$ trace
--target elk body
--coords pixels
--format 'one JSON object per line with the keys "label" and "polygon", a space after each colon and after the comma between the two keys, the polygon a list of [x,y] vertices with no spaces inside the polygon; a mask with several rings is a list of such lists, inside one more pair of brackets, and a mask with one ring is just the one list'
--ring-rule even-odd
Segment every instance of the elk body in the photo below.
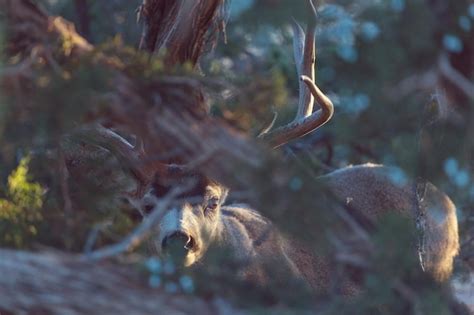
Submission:
{"label": "elk body", "polygon": [[424,270],[439,281],[444,281],[450,276],[453,268],[453,261],[459,250],[457,213],[455,206],[448,196],[428,182],[418,183],[414,181],[400,182],[394,179],[392,169],[381,165],[366,164],[341,169],[324,176],[320,179],[326,182],[335,196],[346,203],[349,212],[356,212],[372,222],[376,222],[380,217],[388,213],[395,213],[406,217],[417,223],[418,227],[421,231],[424,245],[423,249],[418,248],[419,254],[424,256],[420,258]]}
{"label": "elk body", "polygon": [[[193,187],[179,196],[175,202],[168,207],[156,229],[153,244],[156,251],[161,255],[171,250],[177,250],[181,256],[183,265],[188,267],[204,260],[208,250],[214,246],[228,247],[237,260],[244,262],[247,268],[242,274],[264,280],[280,273],[266,274],[269,265],[278,267],[280,272],[304,279],[316,290],[327,289],[332,267],[326,258],[312,254],[297,242],[283,237],[267,218],[249,207],[236,205],[225,206],[227,188],[202,176],[185,172],[178,167],[157,163],[156,168],[160,175],[147,196],[154,200],[165,195],[174,185],[190,180],[194,183]],[[437,280],[444,281],[450,276],[453,266],[453,260],[459,250],[456,210],[450,198],[429,183],[406,182],[398,183],[390,177],[391,168],[380,165],[366,164],[337,170],[317,179],[327,186],[336,199],[340,200],[350,215],[357,216],[364,221],[375,222],[386,213],[396,213],[409,218],[421,226],[423,247],[419,252],[424,270]],[[313,18],[308,24],[306,35],[298,24],[294,25],[294,51],[298,74],[301,78],[298,110],[295,120],[287,125],[265,133],[259,137],[275,148],[315,130],[330,120],[333,114],[333,106],[330,100],[314,83],[314,34],[315,22]],[[104,131],[103,147],[115,146],[111,151],[130,165],[139,166],[140,155],[129,143],[110,132]],[[132,172],[139,181],[147,177],[147,171],[137,168]],[[314,102],[320,106],[319,110],[313,111]],[[417,256],[417,251],[413,249],[412,254]],[[144,187],[151,187],[148,181]],[[348,283],[347,290],[351,290]]]}
{"label": "elk body", "polygon": [[[269,277],[284,277],[291,276],[303,279],[317,292],[328,290],[331,267],[328,259],[323,256],[315,256],[302,245],[281,235],[271,222],[258,212],[245,205],[224,205],[228,190],[218,183],[197,175],[183,177],[196,181],[193,189],[177,199],[176,203],[168,208],[163,215],[152,241],[157,253],[164,256],[172,247],[179,249],[183,265],[189,267],[203,260],[208,249],[216,246],[230,249],[234,259],[246,266],[241,274],[265,284]],[[416,183],[408,182],[401,184],[393,180],[391,168],[379,165],[365,164],[337,170],[318,179],[327,186],[336,198],[342,201],[350,214],[356,214],[371,222],[375,222],[382,216],[388,213],[396,213],[414,220],[419,219],[421,210],[427,225],[424,229],[425,246],[423,261],[425,271],[438,281],[445,281],[452,272],[453,260],[458,251],[458,230],[455,206],[445,194],[429,183],[425,184],[422,192],[416,189]],[[152,194],[159,197],[171,188],[155,184]],[[341,290],[350,295],[355,285],[348,281]],[[406,250],[408,255],[417,255],[415,248]],[[274,272],[269,276],[268,269]]]}
{"label": "elk body", "polygon": [[162,256],[170,254],[177,265],[189,267],[206,260],[206,255],[210,249],[215,248],[227,250],[231,253],[231,261],[243,266],[241,276],[256,278],[262,283],[267,275],[262,269],[271,264],[279,273],[293,277],[300,277],[298,269],[287,255],[285,248],[286,243],[284,239],[273,226],[269,220],[256,211],[243,204],[224,205],[229,190],[218,183],[198,174],[185,172],[177,174],[174,168],[172,177],[165,180],[158,178],[153,182],[152,189],[143,198],[148,209],[154,211],[154,207],[176,186],[187,187],[183,192],[174,198],[172,203],[163,211],[160,222],[155,228],[151,242],[152,250]]}

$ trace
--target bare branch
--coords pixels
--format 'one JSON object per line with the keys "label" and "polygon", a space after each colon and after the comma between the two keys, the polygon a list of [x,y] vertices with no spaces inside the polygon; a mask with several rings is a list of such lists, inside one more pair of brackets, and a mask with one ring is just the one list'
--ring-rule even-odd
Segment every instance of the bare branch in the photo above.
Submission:
{"label": "bare branch", "polygon": [[443,53],[439,56],[438,63],[439,68],[443,76],[462,91],[464,94],[472,100],[474,100],[474,83],[469,81],[465,76],[454,68],[451,64],[447,55]]}
{"label": "bare branch", "polygon": [[58,167],[59,179],[59,183],[61,194],[63,200],[63,204],[65,223],[67,228],[66,230],[68,235],[64,238],[69,238],[70,236],[73,212],[73,204],[71,199],[69,183],[68,181],[70,175],[68,170],[66,164],[64,153],[61,148],[59,150]]}
{"label": "bare branch", "polygon": [[90,232],[85,243],[83,251],[87,254],[91,252],[96,242],[100,232],[104,231],[104,230],[112,225],[112,221],[108,220],[107,221],[96,224],[94,226]]}
{"label": "bare branch", "polygon": [[412,93],[421,91],[431,89],[437,85],[438,79],[438,72],[434,69],[430,69],[423,73],[411,75],[403,79],[397,84],[393,87],[390,87],[387,91],[388,97],[392,99],[393,101],[398,102]]}
{"label": "bare branch", "polygon": [[84,255],[84,259],[89,260],[99,260],[115,256],[134,249],[144,241],[150,234],[152,230],[161,219],[166,209],[173,200],[180,194],[186,191],[190,188],[189,185],[183,185],[174,188],[171,192],[166,195],[162,200],[158,201],[154,209],[150,215],[146,216],[141,224],[135,228],[133,232],[128,235],[125,239],[120,242],[86,254]]}
{"label": "bare branch", "polygon": [[345,211],[341,210],[342,209],[338,207],[334,207],[333,211],[349,226],[354,233],[355,236],[356,234],[359,238],[367,243],[366,245],[372,249],[373,247],[373,243],[372,245],[371,239],[367,231],[353,218]]}
{"label": "bare branch", "polygon": [[408,302],[412,305],[414,314],[417,315],[423,315],[424,313],[420,307],[420,299],[416,291],[411,288],[401,281],[402,280],[396,279],[393,284],[393,288]]}

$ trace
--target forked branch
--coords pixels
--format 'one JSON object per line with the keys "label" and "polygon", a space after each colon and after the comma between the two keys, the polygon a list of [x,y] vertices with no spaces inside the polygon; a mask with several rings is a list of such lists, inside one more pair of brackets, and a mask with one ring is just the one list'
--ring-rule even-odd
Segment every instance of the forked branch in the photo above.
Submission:
{"label": "forked branch", "polygon": [[144,219],[141,224],[136,227],[131,233],[120,242],[112,245],[110,245],[92,252],[86,253],[83,257],[84,260],[91,260],[93,261],[100,260],[116,256],[125,252],[130,251],[139,246],[152,232],[153,228],[161,219],[166,209],[173,200],[181,193],[189,189],[186,185],[176,187],[161,200],[157,204],[152,212],[146,217]]}

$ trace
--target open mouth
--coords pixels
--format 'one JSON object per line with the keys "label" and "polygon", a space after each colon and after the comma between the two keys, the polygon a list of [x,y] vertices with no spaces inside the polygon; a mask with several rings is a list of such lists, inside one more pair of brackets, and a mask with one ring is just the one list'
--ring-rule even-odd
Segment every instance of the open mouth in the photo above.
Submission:
{"label": "open mouth", "polygon": [[179,259],[185,259],[188,254],[191,253],[197,252],[199,248],[195,239],[195,238],[188,234],[180,231],[178,231],[171,234],[163,239],[161,245],[164,252]]}

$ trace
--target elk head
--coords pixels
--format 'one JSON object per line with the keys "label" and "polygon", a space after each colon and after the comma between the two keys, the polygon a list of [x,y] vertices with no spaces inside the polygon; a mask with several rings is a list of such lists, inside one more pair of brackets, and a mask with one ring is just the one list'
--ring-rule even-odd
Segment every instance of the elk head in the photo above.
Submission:
{"label": "elk head", "polygon": [[[75,132],[74,136],[88,143],[106,149],[114,155],[122,165],[133,176],[137,183],[135,191],[127,194],[127,198],[141,214],[145,218],[153,212],[160,211],[160,221],[154,229],[152,244],[155,251],[159,254],[165,255],[170,252],[177,265],[188,266],[192,265],[202,257],[212,242],[217,238],[220,231],[220,209],[226,198],[228,191],[224,186],[192,170],[192,168],[186,165],[166,164],[149,159],[140,145],[134,146],[116,132],[98,125],[81,129]],[[172,196],[167,205],[166,209],[156,209],[160,200]]]}
{"label": "elk head", "polygon": [[[156,199],[166,195],[172,187],[179,186],[188,187],[166,208],[157,227],[157,234],[153,241],[154,247],[158,253],[164,253],[168,251],[176,252],[184,266],[190,266],[202,257],[212,242],[218,238],[221,226],[220,206],[224,203],[228,190],[217,182],[213,181],[202,175],[193,173],[190,167],[164,164],[146,156],[145,152],[138,146],[133,146],[117,134],[110,130],[100,126],[96,126],[91,129],[83,132],[82,137],[92,143],[108,150],[128,169],[137,181],[138,185],[133,197],[141,199],[148,210],[153,210]],[[300,90],[298,108],[295,119],[289,124],[270,131],[271,126],[258,137],[274,148],[281,146],[290,141],[308,134],[323,125],[331,119],[334,111],[333,105],[329,98],[317,87],[314,81],[316,10],[312,1],[308,1],[312,15],[307,27],[306,34],[298,24],[294,22],[294,55],[298,74],[300,78]],[[313,113],[314,100],[321,107]]]}
{"label": "elk head", "polygon": [[222,225],[220,209],[226,198],[228,189],[200,174],[182,173],[176,178],[157,178],[153,183],[151,193],[154,198],[163,198],[176,186],[185,187],[182,194],[178,195],[171,203],[165,211],[156,229],[157,233],[152,242],[154,247],[159,254],[170,254],[178,265],[189,266],[200,260],[210,245],[219,239]]}

